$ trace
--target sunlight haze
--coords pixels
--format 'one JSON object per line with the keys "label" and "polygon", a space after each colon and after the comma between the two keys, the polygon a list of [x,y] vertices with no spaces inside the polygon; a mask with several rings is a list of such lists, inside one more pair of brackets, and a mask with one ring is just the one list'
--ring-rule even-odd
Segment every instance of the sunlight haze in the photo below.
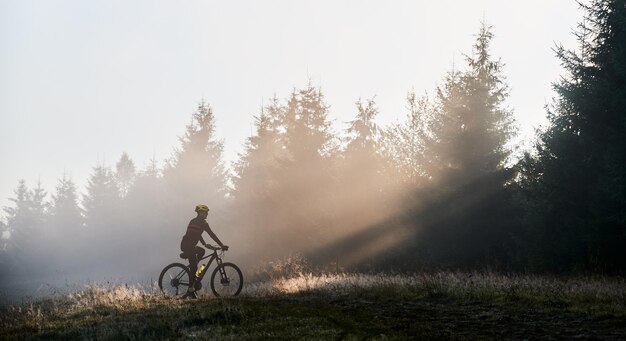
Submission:
{"label": "sunlight haze", "polygon": [[272,95],[284,100],[293,88],[303,86],[310,81],[324,91],[335,129],[340,130],[356,114],[355,101],[375,97],[380,110],[376,121],[383,126],[406,116],[405,99],[407,92],[432,93],[453,65],[463,65],[463,53],[469,53],[481,21],[494,26],[493,55],[502,59],[510,90],[508,105],[514,110],[525,145],[531,142],[534,129],[545,122],[544,105],[551,102],[551,82],[557,80],[561,69],[552,49],[558,42],[569,48],[577,47],[572,32],[582,15],[575,1],[280,1],[248,2],[187,1],[0,1],[0,126],[2,171],[0,178],[0,206],[7,206],[19,178],[33,188],[39,178],[50,195],[62,174],[70,174],[82,193],[88,176],[97,164],[113,165],[125,151],[142,170],[154,156],[160,166],[173,152],[194,108],[204,99],[216,112],[217,136],[224,139],[227,165],[236,160],[246,138],[254,132],[253,118]]}

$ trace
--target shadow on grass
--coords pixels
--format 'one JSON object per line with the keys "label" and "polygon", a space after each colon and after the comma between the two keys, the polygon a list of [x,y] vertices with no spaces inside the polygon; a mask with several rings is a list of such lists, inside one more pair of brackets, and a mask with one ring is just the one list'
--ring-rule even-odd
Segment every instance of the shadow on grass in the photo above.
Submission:
{"label": "shadow on grass", "polygon": [[558,302],[549,296],[544,300],[530,300],[520,293],[510,293],[497,287],[498,279],[491,279],[495,294],[485,295],[478,291],[454,291],[438,285],[457,278],[452,274],[447,277],[425,276],[417,285],[391,281],[385,285],[371,286],[348,285],[348,289],[335,291],[326,288],[264,296],[251,296],[232,299],[218,299],[206,297],[196,300],[169,299],[132,292],[127,294],[104,291],[75,297],[68,300],[49,300],[24,306],[14,306],[2,312],[2,339],[170,339],[174,338],[239,339],[277,338],[286,339],[351,339],[384,338],[509,339],[550,337],[565,338],[583,337],[606,338],[618,338],[626,333],[624,302],[618,302],[616,310],[607,308],[596,313],[590,311],[604,306],[589,304],[586,312],[585,305],[563,299]]}

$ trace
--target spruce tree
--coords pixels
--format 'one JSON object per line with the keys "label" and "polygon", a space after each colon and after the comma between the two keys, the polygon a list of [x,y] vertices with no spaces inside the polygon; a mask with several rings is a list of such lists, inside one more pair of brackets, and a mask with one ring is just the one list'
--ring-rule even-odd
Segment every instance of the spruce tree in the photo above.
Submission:
{"label": "spruce tree", "polygon": [[334,203],[333,191],[336,185],[334,165],[337,154],[337,146],[328,116],[328,107],[325,103],[323,93],[309,83],[307,87],[293,91],[283,112],[281,142],[285,154],[280,160],[280,166],[276,173],[281,180],[277,194],[282,199],[280,216],[284,217],[284,235],[291,242],[287,245],[293,250],[304,250],[331,238],[334,232],[332,224]]}
{"label": "spruce tree", "polygon": [[626,120],[626,2],[622,0],[594,0],[588,6],[581,5],[587,12],[576,34],[579,41],[579,50],[572,51],[560,46],[556,48],[556,53],[566,73],[554,86],[557,95],[553,107],[548,110],[549,127],[540,133],[535,152],[527,154],[522,164],[522,185],[524,189],[527,212],[527,234],[534,266],[538,268],[562,271],[581,269],[615,272],[626,270],[626,212]]}
{"label": "spruce tree", "polygon": [[48,251],[52,251],[45,258],[47,271],[68,271],[72,266],[80,263],[81,257],[84,257],[85,245],[87,235],[83,223],[82,211],[78,204],[78,195],[76,186],[69,176],[64,174],[58,181],[56,188],[51,200],[49,217],[46,230],[43,235]]}
{"label": "spruce tree", "polygon": [[10,270],[11,265],[9,255],[7,251],[7,246],[9,239],[10,234],[8,230],[8,227],[4,221],[0,218],[0,274],[6,277]]}
{"label": "spruce tree", "polygon": [[83,195],[82,204],[84,211],[86,227],[92,231],[88,232],[101,231],[100,233],[107,233],[101,230],[109,229],[115,225],[118,211],[119,197],[119,189],[113,173],[110,169],[102,165],[93,168],[93,172],[88,180],[87,193]]}
{"label": "spruce tree", "polygon": [[284,108],[275,96],[255,119],[256,133],[247,139],[245,149],[238,160],[234,165],[234,174],[232,179],[234,187],[231,192],[233,200],[232,210],[236,213],[233,218],[232,226],[240,226],[243,239],[247,239],[245,249],[252,254],[263,252],[268,248],[279,246],[273,244],[274,236],[280,232],[281,226],[276,214],[281,210],[278,198],[280,197],[277,190],[281,180],[277,175],[280,165],[280,161],[284,154],[280,140],[280,119]]}
{"label": "spruce tree", "polygon": [[65,175],[58,181],[55,194],[52,197],[52,201],[50,207],[50,225],[57,233],[68,234],[76,233],[78,231],[82,230],[83,220],[82,212],[78,204],[78,196],[76,186],[72,180],[72,179]]}
{"label": "spruce tree", "polygon": [[116,171],[115,175],[119,188],[120,194],[122,198],[126,197],[129,191],[132,186],[136,176],[135,165],[131,159],[125,151],[121,156],[119,160],[116,165]]}
{"label": "spruce tree", "polygon": [[7,251],[7,255],[14,260],[20,257],[19,252],[26,252],[28,240],[32,238],[33,232],[32,228],[30,210],[30,191],[26,185],[25,180],[22,179],[18,181],[18,185],[14,191],[15,197],[9,199],[13,204],[13,206],[8,206],[3,208],[6,215],[7,223],[7,234],[9,238],[6,245]]}
{"label": "spruce tree", "polygon": [[374,120],[378,113],[378,109],[373,99],[364,103],[360,100],[356,102],[357,116],[350,122],[346,132],[347,136],[345,149],[342,153],[342,157],[339,169],[339,179],[336,190],[337,205],[343,220],[340,224],[345,232],[351,229],[364,227],[372,222],[377,220],[388,211],[386,194],[389,189],[389,185],[386,177],[384,160],[379,151],[380,131]]}
{"label": "spruce tree", "polygon": [[465,57],[469,69],[463,72],[451,71],[446,78],[443,86],[437,89],[437,111],[436,116],[430,127],[435,141],[429,145],[433,151],[440,173],[434,175],[451,186],[463,185],[483,178],[504,167],[510,151],[506,146],[515,131],[512,114],[503,104],[508,94],[502,71],[503,64],[498,60],[493,60],[490,55],[490,45],[493,38],[492,28],[482,24],[471,54]]}
{"label": "spruce tree", "polygon": [[14,269],[24,272],[33,270],[32,266],[37,265],[39,246],[44,240],[42,237],[47,211],[47,204],[45,200],[47,194],[39,181],[36,188],[29,190],[24,180],[20,180],[17,187],[14,192],[16,197],[8,199],[14,203],[14,207],[5,207],[4,210],[7,215],[7,222],[9,238],[7,245],[7,252],[13,263]]}
{"label": "spruce tree", "polygon": [[508,257],[507,248],[511,242],[508,233],[513,219],[512,190],[505,185],[513,179],[513,173],[505,166],[510,151],[506,146],[515,131],[512,113],[504,104],[507,94],[507,87],[502,71],[503,64],[490,56],[490,45],[493,38],[491,28],[482,24],[471,54],[466,56],[467,69],[448,72],[432,100],[426,97],[419,100],[411,93],[408,98],[410,113],[406,122],[386,131],[386,152],[398,161],[400,171],[409,186],[403,197],[409,208],[401,223],[412,226],[415,238],[406,238],[406,245],[398,247],[407,251],[400,257],[424,264],[455,266],[471,266],[505,261]]}
{"label": "spruce tree", "polygon": [[176,150],[174,155],[168,162],[164,171],[164,177],[168,187],[173,210],[188,215],[189,210],[193,213],[193,207],[199,203],[205,203],[210,206],[222,204],[226,193],[226,171],[222,162],[223,142],[215,137],[215,119],[212,108],[202,101],[192,115],[190,124],[186,128],[185,134],[180,138],[181,146]]}
{"label": "spruce tree", "polygon": [[427,95],[419,99],[413,91],[406,96],[407,106],[409,111],[404,121],[393,124],[382,131],[380,149],[387,161],[386,172],[387,176],[395,180],[400,186],[414,190],[428,185],[438,170],[431,167],[436,159],[427,154],[432,152],[431,146],[433,141],[429,125],[432,124],[432,117],[434,113],[434,107]]}

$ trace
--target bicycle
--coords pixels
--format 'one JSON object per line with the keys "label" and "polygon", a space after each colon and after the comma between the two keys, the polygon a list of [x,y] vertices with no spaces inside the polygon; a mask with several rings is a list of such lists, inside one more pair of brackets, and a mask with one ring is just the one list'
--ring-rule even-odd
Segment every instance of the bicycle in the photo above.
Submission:
{"label": "bicycle", "polygon": [[[218,263],[211,276],[210,285],[213,294],[217,297],[232,297],[236,296],[241,292],[243,285],[243,276],[241,271],[237,265],[227,262],[222,262],[222,256],[224,252],[220,247],[213,247],[207,244],[205,247],[213,252],[201,258],[198,263],[198,272],[196,277],[195,286],[196,292],[202,288],[201,281],[214,260]],[[186,293],[191,283],[192,274],[188,266],[180,263],[173,263],[166,266],[160,274],[158,284],[161,291],[165,296],[175,297]],[[200,266],[200,261],[210,258],[206,263]],[[179,256],[184,259],[188,257],[182,252]]]}

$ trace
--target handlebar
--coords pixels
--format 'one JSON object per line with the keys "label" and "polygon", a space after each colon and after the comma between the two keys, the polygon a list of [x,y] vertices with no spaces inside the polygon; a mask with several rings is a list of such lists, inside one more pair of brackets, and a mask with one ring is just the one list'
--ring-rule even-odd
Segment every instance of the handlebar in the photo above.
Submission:
{"label": "handlebar", "polygon": [[228,247],[225,249],[219,246],[214,246],[209,244],[205,244],[204,247],[210,250],[216,251],[220,251],[220,250],[224,251],[228,250]]}

